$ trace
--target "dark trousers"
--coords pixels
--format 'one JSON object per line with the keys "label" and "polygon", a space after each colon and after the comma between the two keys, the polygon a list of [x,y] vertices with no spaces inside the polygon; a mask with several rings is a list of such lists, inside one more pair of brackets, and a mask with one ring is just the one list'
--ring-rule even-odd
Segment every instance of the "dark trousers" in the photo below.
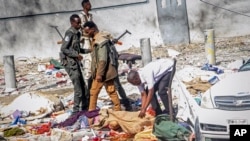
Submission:
{"label": "dark trousers", "polygon": [[[74,89],[74,99],[73,114],[77,113],[81,110],[88,110],[89,100],[89,93],[88,96],[85,92],[85,85],[83,77],[81,71],[80,67],[76,68],[78,69],[73,69],[69,67],[65,66],[65,70],[66,70],[72,82]],[[81,104],[81,109],[80,107]]]}
{"label": "dark trousers", "polygon": [[121,97],[125,107],[128,106],[130,106],[130,103],[126,95],[126,93],[120,82],[119,77],[118,75],[115,79],[114,77],[114,82],[115,88],[118,92],[119,96]]}
{"label": "dark trousers", "polygon": [[85,94],[86,96],[90,96],[90,91],[93,80],[91,76],[89,79],[85,79],[84,83],[85,81]]}
{"label": "dark trousers", "polygon": [[[122,101],[124,105],[126,110],[131,110],[131,107],[130,102],[126,95],[126,93],[120,82],[119,77],[119,75],[116,75],[118,76],[114,78],[114,82],[115,88],[118,92],[119,95],[122,99]],[[117,64],[116,69],[118,73],[119,64],[118,61]]]}
{"label": "dark trousers", "polygon": [[[151,101],[152,108],[155,110],[156,114],[157,115],[165,113],[169,114],[169,106],[168,99],[167,88],[170,80],[171,72],[169,72],[161,78],[154,86],[154,94]],[[159,96],[165,108],[166,109],[162,110],[158,101],[157,98],[156,94],[158,91],[158,96]]]}

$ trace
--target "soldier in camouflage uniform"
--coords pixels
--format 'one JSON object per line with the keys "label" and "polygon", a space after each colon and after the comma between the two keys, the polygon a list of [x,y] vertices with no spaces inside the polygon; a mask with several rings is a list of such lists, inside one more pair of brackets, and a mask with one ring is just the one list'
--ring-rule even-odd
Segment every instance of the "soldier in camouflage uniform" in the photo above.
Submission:
{"label": "soldier in camouflage uniform", "polygon": [[85,23],[83,27],[84,27],[85,32],[93,39],[92,46],[93,50],[91,54],[92,58],[91,71],[93,79],[93,80],[90,92],[90,98],[89,111],[96,109],[98,95],[101,90],[104,85],[106,90],[106,91],[114,104],[113,109],[117,111],[121,110],[120,101],[114,85],[114,79],[118,74],[116,68],[111,64],[111,60],[109,57],[110,41],[106,34],[99,31],[95,23],[90,21]]}
{"label": "soldier in camouflage uniform", "polygon": [[[66,31],[61,48],[61,54],[60,52],[61,61],[65,68],[65,69],[69,76],[73,84],[74,88],[74,98],[73,115],[81,110],[86,110],[88,109],[89,101],[89,95],[85,95],[85,85],[82,74],[81,69],[81,61],[83,57],[79,54],[82,53],[89,53],[92,51],[89,49],[84,49],[80,48],[80,42],[81,32],[80,34],[79,30],[81,27],[81,22],[80,18],[77,14],[73,14],[70,18],[71,27]],[[80,105],[82,105],[81,109],[80,110]]]}

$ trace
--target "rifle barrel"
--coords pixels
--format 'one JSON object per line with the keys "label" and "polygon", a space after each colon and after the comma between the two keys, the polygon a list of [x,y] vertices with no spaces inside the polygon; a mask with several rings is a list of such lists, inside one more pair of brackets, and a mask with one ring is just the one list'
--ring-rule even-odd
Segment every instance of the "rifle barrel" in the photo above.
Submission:
{"label": "rifle barrel", "polygon": [[57,27],[59,26],[50,25],[50,27],[54,28],[62,39],[63,39],[63,37],[61,33],[60,32]]}
{"label": "rifle barrel", "polygon": [[121,38],[127,33],[131,34],[131,32],[130,32],[127,30],[116,39],[119,40]]}
{"label": "rifle barrel", "polygon": [[62,39],[63,39],[63,37],[61,33],[60,32],[56,26],[55,28],[56,30]]}

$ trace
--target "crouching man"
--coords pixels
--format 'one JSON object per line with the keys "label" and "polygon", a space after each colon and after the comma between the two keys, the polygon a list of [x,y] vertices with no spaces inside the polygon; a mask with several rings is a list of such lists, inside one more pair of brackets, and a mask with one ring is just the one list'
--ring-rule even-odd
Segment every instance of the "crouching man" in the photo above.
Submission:
{"label": "crouching man", "polygon": [[[151,103],[152,107],[155,111],[156,112],[156,116],[160,114],[166,113],[169,114],[169,108],[168,101],[167,88],[170,80],[171,74],[171,72],[173,68],[174,61],[171,59],[159,59],[157,60],[149,63],[145,66],[137,71],[136,70],[132,70],[128,73],[127,80],[127,81],[133,85],[138,86],[139,89],[141,93],[141,100],[142,100],[140,112],[138,116],[142,118],[145,117],[146,110],[150,103]],[[161,107],[156,94],[157,92],[165,108],[161,108]]]}

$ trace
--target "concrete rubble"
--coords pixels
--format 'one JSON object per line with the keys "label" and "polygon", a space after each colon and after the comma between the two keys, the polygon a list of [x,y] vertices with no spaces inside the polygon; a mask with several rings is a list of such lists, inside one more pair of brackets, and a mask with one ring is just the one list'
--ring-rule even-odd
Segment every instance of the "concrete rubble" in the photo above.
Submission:
{"label": "concrete rubble", "polygon": [[[112,139],[107,138],[111,133],[122,136],[127,136],[111,130],[94,131],[90,128],[80,128],[74,131],[58,128],[51,128],[50,124],[62,122],[69,118],[72,106],[73,91],[71,82],[65,70],[56,68],[51,63],[51,58],[42,60],[35,58],[24,58],[15,58],[16,80],[18,87],[16,91],[9,92],[5,92],[5,88],[4,71],[2,65],[0,65],[0,114],[1,119],[0,123],[0,136],[3,136],[5,130],[17,127],[24,130],[25,134],[7,137],[11,141],[17,140],[28,141],[38,140],[45,141],[52,141],[56,140],[60,141],[67,140],[91,140],[97,139],[93,137],[101,137],[103,141]],[[161,47],[154,47],[152,50],[153,59],[169,57],[169,56],[177,58],[177,75],[182,77],[181,79],[190,84],[196,80],[208,82],[213,76],[223,77],[224,74],[217,74],[212,71],[200,70],[206,62],[204,49],[204,45],[200,44],[191,44],[189,45],[185,45]],[[249,52],[240,50],[240,47],[220,47],[217,43],[216,57],[218,65],[215,66],[227,73],[234,73],[242,65],[243,61],[248,59]],[[138,102],[140,99],[140,94],[136,87],[133,86],[126,82],[126,72],[128,68],[127,64],[121,62],[119,72],[121,81],[133,105],[134,111],[138,110],[140,106]],[[103,108],[108,108],[112,105],[103,88],[99,97],[98,103],[98,107]],[[178,87],[173,79],[173,104],[177,106],[178,100],[178,94],[175,93]],[[46,130],[46,126],[50,129],[39,134],[35,133],[35,127],[39,128],[43,126]],[[127,52],[136,54],[140,54],[139,48],[129,48],[131,49],[121,52]],[[137,68],[141,67],[141,62],[137,60],[133,67]],[[199,79],[194,78],[199,75]],[[186,118],[184,114],[182,118]]]}

